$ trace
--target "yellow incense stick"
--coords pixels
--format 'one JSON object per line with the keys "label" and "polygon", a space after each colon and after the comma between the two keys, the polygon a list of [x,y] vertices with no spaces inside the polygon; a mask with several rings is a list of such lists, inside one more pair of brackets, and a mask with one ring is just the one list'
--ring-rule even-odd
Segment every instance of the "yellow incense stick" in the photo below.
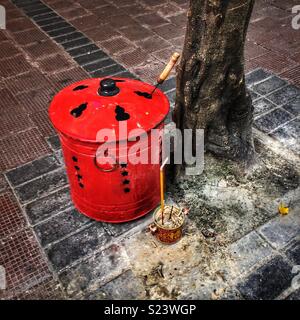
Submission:
{"label": "yellow incense stick", "polygon": [[162,164],[160,168],[160,187],[161,203],[161,207],[162,221],[162,225],[164,222],[164,214],[163,216],[164,210],[164,167],[168,160],[168,158],[166,158]]}

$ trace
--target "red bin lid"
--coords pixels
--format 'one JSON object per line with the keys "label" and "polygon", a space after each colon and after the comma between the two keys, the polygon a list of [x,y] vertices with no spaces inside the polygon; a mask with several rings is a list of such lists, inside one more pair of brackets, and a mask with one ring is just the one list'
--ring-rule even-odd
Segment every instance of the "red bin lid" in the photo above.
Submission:
{"label": "red bin lid", "polygon": [[165,94],[158,89],[156,90],[151,99],[149,96],[154,87],[149,84],[136,80],[121,78],[93,78],[77,82],[61,90],[54,98],[50,105],[49,114],[51,120],[54,126],[58,131],[75,139],[92,142],[96,141],[97,134],[100,129],[113,129],[117,140],[119,140],[119,122],[126,122],[127,126],[127,133],[134,129],[141,129],[148,131],[158,126],[165,118],[169,111],[169,102]]}

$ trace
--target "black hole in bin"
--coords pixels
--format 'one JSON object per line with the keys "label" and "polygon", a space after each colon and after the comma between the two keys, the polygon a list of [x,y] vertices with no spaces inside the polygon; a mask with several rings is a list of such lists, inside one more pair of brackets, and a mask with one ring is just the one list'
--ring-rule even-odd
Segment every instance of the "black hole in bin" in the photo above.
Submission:
{"label": "black hole in bin", "polygon": [[80,85],[76,87],[73,89],[73,91],[77,91],[82,90],[88,88],[88,86],[84,85]]}
{"label": "black hole in bin", "polygon": [[81,175],[77,175],[77,179],[80,180],[83,178]]}
{"label": "black hole in bin", "polygon": [[122,163],[120,164],[121,168],[126,168],[127,166],[127,164],[126,163]]}
{"label": "black hole in bin", "polygon": [[80,167],[78,166],[74,166],[74,167],[78,172],[80,169]]}
{"label": "black hole in bin", "polygon": [[115,109],[116,116],[116,120],[119,121],[125,121],[129,119],[130,117],[130,116],[127,112],[126,113],[124,108],[118,105],[117,105]]}
{"label": "black hole in bin", "polygon": [[151,94],[147,92],[135,91],[135,95],[136,94],[139,96],[141,96],[147,99],[152,99],[152,95]]}
{"label": "black hole in bin", "polygon": [[125,188],[124,191],[126,193],[130,192],[130,188]]}
{"label": "black hole in bin", "polygon": [[123,177],[124,176],[128,176],[128,172],[126,171],[125,171],[121,173]]}
{"label": "black hole in bin", "polygon": [[123,185],[124,183],[125,185],[130,183],[130,180],[126,179],[123,181]]}
{"label": "black hole in bin", "polygon": [[81,116],[83,112],[87,107],[87,103],[84,103],[82,104],[76,108],[72,109],[71,112],[70,112],[73,117],[77,118]]}
{"label": "black hole in bin", "polygon": [[84,185],[81,183],[79,183],[79,187],[82,188],[84,188]]}
{"label": "black hole in bin", "polygon": [[75,163],[76,162],[78,161],[78,158],[75,156],[73,156],[72,159]]}

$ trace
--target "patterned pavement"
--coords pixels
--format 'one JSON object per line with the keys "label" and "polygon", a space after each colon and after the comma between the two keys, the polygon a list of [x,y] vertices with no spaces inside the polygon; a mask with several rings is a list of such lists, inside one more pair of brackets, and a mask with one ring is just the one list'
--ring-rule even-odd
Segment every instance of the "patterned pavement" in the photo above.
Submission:
{"label": "patterned pavement", "polygon": [[[79,214],[71,204],[58,138],[48,119],[47,108],[54,94],[68,84],[87,77],[114,75],[139,78],[152,83],[174,50],[181,51],[184,38],[187,4],[186,0],[141,0],[137,1],[121,0],[44,1],[32,0],[1,0],[0,4],[7,9],[7,31],[0,30],[0,94],[1,98],[0,159],[0,265],[6,266],[8,290],[0,291],[0,298],[36,298],[53,299],[71,297],[75,295],[70,288],[70,279],[86,266],[94,278],[98,278],[108,296],[115,298],[138,298],[143,286],[130,269],[121,241],[123,236],[135,228],[141,230],[148,222],[147,218],[141,221],[118,226],[95,223]],[[255,128],[281,142],[297,156],[300,152],[299,140],[300,66],[300,32],[291,28],[291,8],[297,1],[259,0],[256,4],[247,36],[246,57],[247,82],[253,98],[255,110]],[[279,220],[273,219],[260,229],[241,238],[236,245],[242,252],[249,236],[260,249],[261,241],[271,250],[263,255],[271,258],[264,265],[260,265],[235,288],[243,298],[270,299],[278,297],[289,285],[291,278],[290,267],[295,263],[299,264],[299,233],[294,220],[283,229]],[[171,77],[162,88],[173,104],[175,96],[175,78]],[[281,234],[282,243],[275,244],[271,236],[275,229]],[[114,289],[130,281],[135,288],[125,286],[119,297]],[[299,290],[289,295],[290,299],[299,299]],[[274,270],[273,283],[265,276]],[[112,251],[117,262],[110,266]],[[100,270],[95,267],[100,263],[107,266]],[[276,255],[269,255],[272,248],[278,250]],[[86,297],[92,298],[94,293],[89,293]],[[258,249],[257,258],[262,253]]]}

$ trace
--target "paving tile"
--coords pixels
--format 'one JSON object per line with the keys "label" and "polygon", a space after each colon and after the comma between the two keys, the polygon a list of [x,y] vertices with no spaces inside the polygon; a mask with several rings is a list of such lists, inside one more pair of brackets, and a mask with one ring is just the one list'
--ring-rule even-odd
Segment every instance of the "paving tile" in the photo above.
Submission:
{"label": "paving tile", "polygon": [[166,25],[165,25],[158,27],[152,29],[156,34],[166,40],[171,40],[180,36],[185,36],[185,32],[186,32],[184,28],[178,28],[176,25],[170,24]]}
{"label": "paving tile", "polygon": [[285,109],[285,110],[297,116],[300,114],[300,95],[292,99],[286,104],[281,107]]}
{"label": "paving tile", "polygon": [[153,32],[150,31],[146,28],[142,27],[142,25],[138,24],[134,25],[131,25],[121,29],[120,32],[128,39],[132,41],[136,41],[146,39],[146,38],[154,35]]}
{"label": "paving tile", "polygon": [[0,123],[3,123],[0,127],[0,134],[1,138],[3,138],[9,136],[9,135],[18,133],[27,129],[29,129],[35,126],[33,122],[30,119],[28,115],[21,112],[11,112],[9,113],[4,113],[0,114]]}
{"label": "paving tile", "polygon": [[102,42],[101,43],[101,47],[102,47],[112,55],[115,54],[119,54],[125,51],[129,51],[130,49],[134,49],[135,47],[131,42],[122,37],[118,37]]}
{"label": "paving tile", "polygon": [[100,69],[105,68],[109,66],[115,65],[117,63],[114,60],[108,57],[108,58],[100,60],[100,61],[88,64],[83,67],[88,73],[93,72]]}
{"label": "paving tile", "polygon": [[84,37],[82,38],[73,40],[73,41],[66,42],[61,45],[65,48],[65,49],[68,53],[69,50],[73,50],[73,49],[77,48],[90,44],[91,42],[88,38]]}
{"label": "paving tile", "polygon": [[38,24],[39,21],[47,20],[51,18],[58,17],[58,16],[55,12],[51,12],[49,13],[33,17],[32,19]]}
{"label": "paving tile", "polygon": [[11,300],[60,300],[65,299],[65,295],[61,287],[60,283],[56,280],[50,278],[46,280],[37,285],[36,285],[29,289],[14,295]]}
{"label": "paving tile", "polygon": [[45,73],[49,73],[57,71],[61,71],[65,69],[69,69],[75,65],[74,63],[73,63],[61,54],[55,54],[55,55],[48,57],[38,61],[39,67],[39,69]]}
{"label": "paving tile", "polygon": [[250,93],[252,100],[253,101],[257,100],[258,99],[262,97],[257,93],[253,91],[250,89],[248,89],[249,94]]}
{"label": "paving tile", "polygon": [[71,26],[67,26],[67,27],[61,29],[50,31],[47,32],[49,36],[54,38],[57,37],[76,31],[76,29],[75,28]]}
{"label": "paving tile", "polygon": [[39,42],[26,47],[24,49],[30,56],[33,60],[38,59],[48,56],[52,54],[56,54],[61,50],[54,42],[50,40],[45,40],[47,41],[39,41]]}
{"label": "paving tile", "polygon": [[22,109],[26,111],[27,113],[31,113],[39,111],[48,109],[49,106],[56,92],[54,89],[48,88],[43,88],[42,90],[36,89],[35,89],[25,92],[20,93],[16,95],[17,100],[21,103],[22,103]]}
{"label": "paving tile", "polygon": [[146,8],[139,3],[133,3],[130,5],[122,8],[122,11],[129,15],[129,16],[134,17],[141,15],[143,15],[151,13],[151,11],[147,8]]}
{"label": "paving tile", "polygon": [[104,21],[104,23],[108,21],[106,20],[108,17],[112,17],[117,16],[121,14],[127,13],[123,8],[119,8],[116,6],[112,4],[108,4],[108,3],[104,6],[103,6],[95,8],[90,8],[89,11],[90,11],[94,14],[100,19]]}
{"label": "paving tile", "polygon": [[84,32],[89,38],[95,42],[101,42],[116,37],[121,36],[121,34],[114,28],[107,24],[99,26],[94,26],[93,28],[85,30]]}
{"label": "paving tile", "polygon": [[237,270],[237,271],[242,273],[246,272],[262,261],[262,260],[271,255],[273,251],[271,247],[254,231],[253,231],[248,234],[230,246],[230,251],[233,261],[234,266]]}
{"label": "paving tile", "polygon": [[53,266],[57,271],[69,265],[79,259],[82,258],[105,245],[107,245],[110,240],[110,236],[107,235],[104,230],[100,223],[96,223],[86,228],[78,233],[71,236],[61,241],[50,246],[46,251],[47,255]]}
{"label": "paving tile", "polygon": [[274,299],[281,294],[281,292],[288,288],[291,284],[292,276],[291,272],[292,268],[281,256],[277,256],[264,265],[254,272],[242,282],[237,285],[238,290],[240,291],[244,298],[254,300],[269,300]]}
{"label": "paving tile", "polygon": [[156,8],[158,14],[165,18],[170,16],[174,16],[181,12],[182,10],[181,8],[173,3],[166,3],[164,0],[163,3]]}
{"label": "paving tile", "polygon": [[264,80],[270,77],[271,75],[270,73],[260,68],[246,74],[245,79],[246,77],[246,83],[250,88],[255,84]]}
{"label": "paving tile", "polygon": [[41,72],[36,70],[36,69],[31,68],[31,70],[18,76],[11,78],[9,82],[8,80],[6,83],[7,88],[15,95],[22,92],[29,91],[35,89],[35,90],[43,87],[44,88],[51,88],[51,84]]}
{"label": "paving tile", "polygon": [[20,208],[14,195],[9,191],[0,194],[0,208],[1,212],[0,217],[0,239],[7,237],[23,228],[27,225],[25,217],[22,212]]}
{"label": "paving tile", "polygon": [[169,91],[167,94],[167,96],[171,105],[175,103],[176,95],[176,90],[172,90],[174,91]]}
{"label": "paving tile", "polygon": [[254,110],[254,114],[255,116],[259,115],[263,113],[265,113],[273,109],[277,108],[277,106],[268,100],[264,98],[259,98],[261,99],[256,100],[253,102]]}
{"label": "paving tile", "polygon": [[42,246],[46,246],[54,242],[59,240],[68,235],[78,230],[82,227],[90,223],[93,221],[77,211],[75,208],[70,208],[65,211],[60,213],[41,223],[36,225],[34,228],[34,230],[38,237]]}
{"label": "paving tile", "polygon": [[17,48],[16,47],[12,41],[3,41],[1,42],[0,53],[0,59],[12,58],[13,57],[20,54],[22,52]]}
{"label": "paving tile", "polygon": [[51,275],[46,262],[43,256],[33,233],[30,229],[25,229],[3,240],[2,238],[0,249],[0,260],[6,271],[7,290],[3,293],[9,296],[13,293],[21,289],[23,290],[27,290],[49,278]]}
{"label": "paving tile", "polygon": [[92,14],[92,15],[82,17],[72,20],[72,22],[71,22],[74,27],[81,31],[84,31],[98,25],[104,24],[102,20],[97,16]]}
{"label": "paving tile", "polygon": [[258,231],[275,249],[280,249],[284,247],[295,237],[299,235],[300,229],[300,217],[299,212],[295,211],[295,212],[291,213],[287,216],[278,217],[269,221],[258,229]]}
{"label": "paving tile", "polygon": [[170,43],[157,36],[154,36],[152,37],[142,41],[138,41],[136,44],[140,47],[146,51],[151,53],[160,50],[163,46],[163,48],[170,47],[171,45]]}
{"label": "paving tile", "polygon": [[271,92],[284,86],[287,85],[287,82],[275,76],[272,77],[268,79],[253,86],[252,87],[253,90],[258,93],[263,95],[271,93]]}
{"label": "paving tile", "polygon": [[46,41],[48,39],[47,37],[42,31],[38,30],[29,30],[25,31],[22,31],[14,33],[13,36],[15,40],[19,45],[24,46],[28,45],[42,41]]}
{"label": "paving tile", "polygon": [[92,300],[96,299],[107,300],[130,300],[145,299],[145,289],[143,285],[141,280],[135,276],[131,270],[129,270],[124,273],[106,284],[97,291],[85,297],[86,298]]}
{"label": "paving tile", "polygon": [[92,72],[93,77],[98,77],[113,76],[120,73],[120,72],[125,71],[126,71],[126,69],[120,65],[116,64],[96,71],[93,74]]}
{"label": "paving tile", "polygon": [[117,237],[121,235],[126,233],[132,229],[138,226],[141,227],[137,229],[141,230],[144,229],[147,225],[151,223],[150,221],[152,217],[150,213],[136,220],[119,224],[115,224],[103,223],[103,226],[107,233],[114,237]]}
{"label": "paving tile", "polygon": [[27,30],[36,28],[36,27],[29,19],[25,17],[21,17],[21,18],[10,20],[7,21],[6,26],[7,30],[11,32],[15,32]]}
{"label": "paving tile", "polygon": [[39,130],[43,137],[48,137],[54,135],[56,132],[51,123],[49,118],[48,111],[46,110],[41,110],[30,114],[30,118],[35,125]]}
{"label": "paving tile", "polygon": [[300,129],[300,125],[299,120],[298,121],[297,119],[290,122],[284,126],[277,129],[270,134],[270,135],[278,140],[286,146],[290,148],[292,147],[290,146],[297,144],[299,135],[297,132],[298,130],[298,133]]}
{"label": "paving tile", "polygon": [[8,77],[12,77],[30,70],[32,68],[31,66],[22,55],[19,55],[12,57],[1,60],[0,69],[1,76],[6,78]]}
{"label": "paving tile", "polygon": [[61,145],[59,137],[56,134],[55,136],[49,137],[47,140],[51,148],[55,151],[59,150],[61,149]]}
{"label": "paving tile", "polygon": [[28,202],[46,195],[52,191],[61,187],[67,184],[67,179],[64,168],[49,173],[26,183],[15,188],[15,191],[21,202]]}
{"label": "paving tile", "polygon": [[38,21],[35,22],[40,26],[45,26],[59,23],[64,22],[64,21],[65,20],[60,17],[56,15],[57,16],[51,17],[47,18],[49,19],[45,19]]}
{"label": "paving tile", "polygon": [[0,192],[2,192],[8,189],[8,184],[5,178],[4,174],[0,174]]}
{"label": "paving tile", "polygon": [[45,7],[40,7],[39,9],[37,8],[33,8],[33,10],[25,10],[27,16],[31,17],[38,16],[44,14],[50,13],[51,11],[51,9],[44,6]]}
{"label": "paving tile", "polygon": [[267,98],[277,105],[284,105],[296,97],[300,95],[300,89],[292,85],[288,85],[268,95]]}
{"label": "paving tile", "polygon": [[114,243],[113,245],[102,251],[94,255],[90,258],[75,266],[62,272],[59,277],[69,297],[75,297],[85,296],[97,290],[101,286],[110,281],[124,272],[129,269],[129,262],[124,247]]}
{"label": "paving tile", "polygon": [[116,58],[124,67],[129,68],[133,67],[138,65],[144,63],[148,56],[148,55],[147,51],[142,50],[138,48],[138,49],[118,55]]}
{"label": "paving tile", "polygon": [[11,170],[6,173],[7,178],[12,185],[15,186],[19,185],[28,181],[36,178],[44,174],[59,168],[60,166],[57,160],[53,155],[50,155],[33,161],[17,168]]}
{"label": "paving tile", "polygon": [[89,15],[89,12],[83,8],[81,7],[77,7],[79,8],[72,8],[69,10],[62,11],[61,10],[60,15],[63,16],[66,20],[71,21],[74,19],[84,16]]}
{"label": "paving tile", "polygon": [[169,21],[163,18],[156,13],[150,13],[148,14],[136,17],[136,20],[139,21],[142,25],[152,27],[157,27],[164,24],[168,24],[169,22]]}
{"label": "paving tile", "polygon": [[17,134],[12,135],[0,140],[0,149],[2,152],[0,159],[0,170],[6,170],[17,166],[35,159],[42,156],[50,153],[50,150],[46,142],[42,137],[40,133],[37,128],[33,128],[22,132]]}
{"label": "paving tile", "polygon": [[285,253],[287,256],[294,264],[299,265],[300,265],[300,239],[296,239],[285,251]]}
{"label": "paving tile", "polygon": [[69,23],[65,22],[61,22],[56,24],[43,26],[42,25],[41,29],[48,33],[53,31],[69,27],[71,27],[71,25]]}
{"label": "paving tile", "polygon": [[68,186],[62,189],[44,197],[34,201],[30,203],[25,206],[25,211],[28,217],[31,224],[34,225],[38,223],[43,221],[51,216],[63,211],[72,206],[72,204]]}
{"label": "paving tile", "polygon": [[82,66],[104,59],[109,58],[107,57],[109,56],[102,51],[101,50],[88,54],[75,58],[74,59],[78,64]]}
{"label": "paving tile", "polygon": [[292,119],[292,115],[291,115],[287,112],[279,108],[276,109],[268,113],[257,118],[254,122],[255,127],[256,127],[260,130],[267,133],[273,130],[279,126],[282,125],[288,121]]}
{"label": "paving tile", "polygon": [[280,74],[280,76],[286,79],[290,82],[298,86],[299,88],[300,84],[300,65],[296,65],[298,66],[293,67],[286,71]]}
{"label": "paving tile", "polygon": [[118,15],[106,17],[105,22],[109,24],[112,27],[118,30],[119,30],[128,26],[132,25],[136,25],[136,20],[132,19],[129,15],[125,14],[118,14]]}
{"label": "paving tile", "polygon": [[83,38],[85,37],[83,33],[75,31],[76,32],[68,33],[68,34],[56,37],[55,36],[55,41],[60,44],[64,44],[62,43],[73,41],[78,39]]}
{"label": "paving tile", "polygon": [[246,41],[245,48],[245,59],[247,60],[252,59],[267,53],[268,51],[261,46],[251,41]]}
{"label": "paving tile", "polygon": [[82,47],[71,50],[68,53],[74,58],[84,55],[89,54],[96,51],[99,51],[99,47],[94,44],[90,44]]}

